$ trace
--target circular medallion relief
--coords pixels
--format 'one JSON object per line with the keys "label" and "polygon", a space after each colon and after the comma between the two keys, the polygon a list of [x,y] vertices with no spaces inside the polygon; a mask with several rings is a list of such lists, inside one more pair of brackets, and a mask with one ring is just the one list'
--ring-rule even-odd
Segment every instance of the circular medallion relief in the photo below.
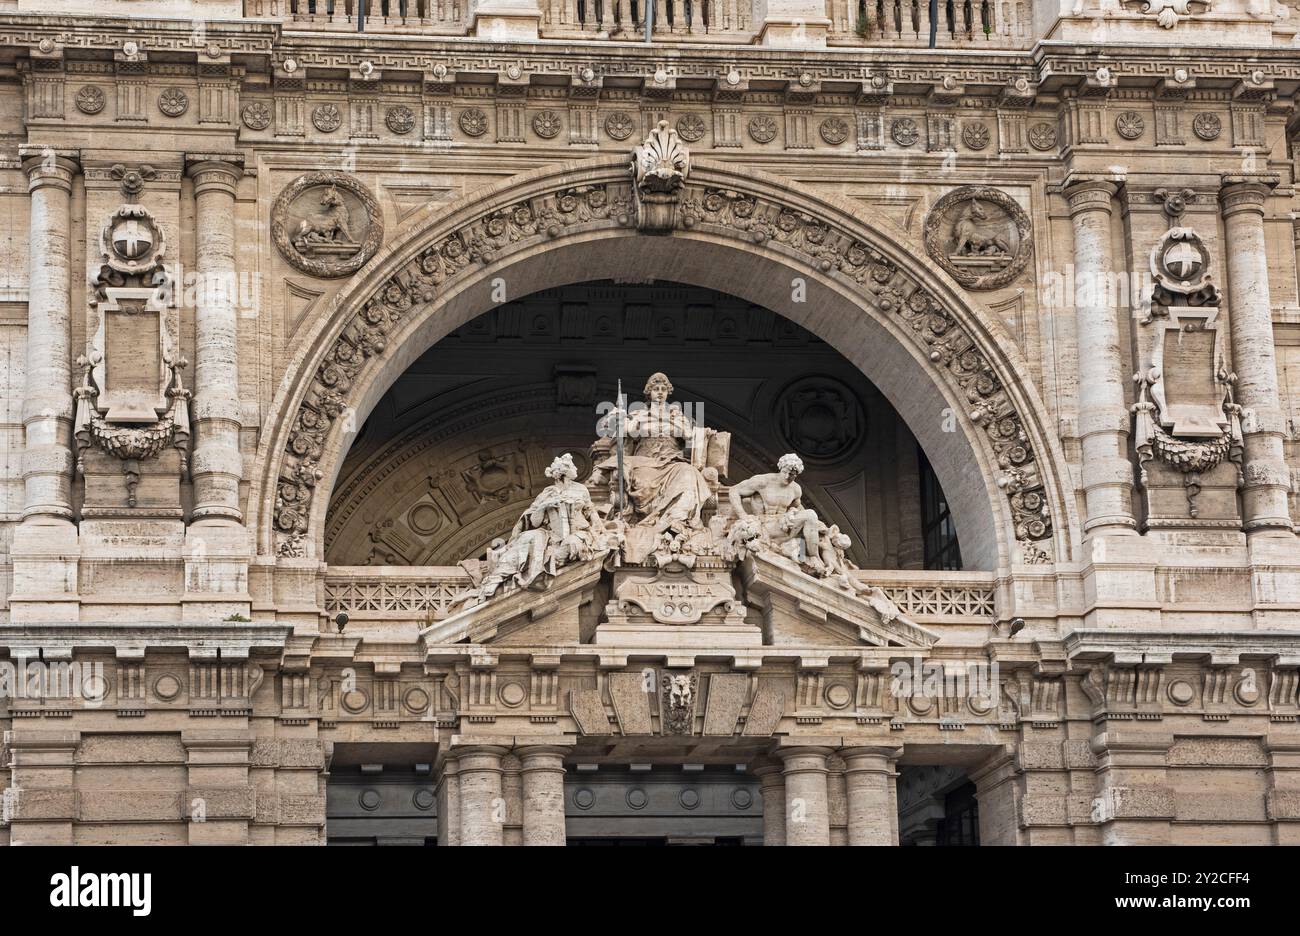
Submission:
{"label": "circular medallion relief", "polygon": [[258,131],[266,129],[271,124],[271,108],[264,102],[257,101],[246,104],[241,110],[241,119],[245,126],[250,129]]}
{"label": "circular medallion relief", "polygon": [[631,136],[635,127],[633,119],[627,114],[623,112],[615,112],[608,115],[604,124],[607,135],[612,139],[620,141],[624,140]]}
{"label": "circular medallion relief", "polygon": [[1211,113],[1200,113],[1193,120],[1193,130],[1197,137],[1205,141],[1212,141],[1218,138],[1222,130],[1222,122],[1218,115]]}
{"label": "circular medallion relief", "polygon": [[911,118],[898,118],[891,123],[891,136],[897,144],[903,147],[911,147],[919,141],[919,129],[915,120]]}
{"label": "circular medallion relief", "polygon": [[421,714],[427,710],[431,701],[428,692],[419,687],[412,687],[403,694],[403,704],[411,714]]}
{"label": "circular medallion relief", "polygon": [[436,801],[436,797],[432,789],[422,788],[415,791],[412,797],[412,803],[415,808],[422,811],[427,811],[433,808]]}
{"label": "circular medallion relief", "polygon": [[297,269],[314,276],[325,278],[345,276],[354,272],[373,256],[382,242],[383,230],[382,217],[376,200],[364,185],[348,174],[330,170],[301,175],[281,192],[272,207],[272,237],[283,257]]}
{"label": "circular medallion relief", "polygon": [[527,693],[523,685],[517,682],[507,682],[500,687],[498,694],[501,702],[508,707],[517,707],[526,699]]}
{"label": "circular medallion relief", "polygon": [[1259,699],[1261,694],[1257,683],[1254,678],[1244,677],[1235,684],[1233,691],[1234,696],[1239,703],[1244,706],[1253,706]]}
{"label": "circular medallion relief", "polygon": [[826,688],[824,693],[827,704],[836,709],[844,709],[852,700],[852,691],[846,684],[840,683],[833,683]]}
{"label": "circular medallion relief", "polygon": [[677,122],[676,127],[678,135],[687,142],[694,142],[700,140],[706,132],[706,123],[700,115],[693,113],[688,113],[680,118]]}
{"label": "circular medallion relief", "polygon": [[402,135],[410,132],[415,127],[415,115],[411,108],[404,105],[396,105],[388,109],[385,120],[387,126],[393,133]]}
{"label": "circular medallion relief", "polygon": [[1029,143],[1035,150],[1046,151],[1055,147],[1057,140],[1057,129],[1049,122],[1039,122],[1030,127],[1028,134]]}
{"label": "circular medallion relief", "polygon": [[778,130],[776,120],[766,115],[759,115],[752,118],[748,123],[747,129],[750,137],[756,142],[764,144],[770,142],[775,139]]}
{"label": "circular medallion relief", "polygon": [[991,138],[991,133],[987,124],[980,122],[969,122],[964,125],[962,132],[963,141],[968,148],[977,151],[985,149],[989,145]]}
{"label": "circular medallion relief", "polygon": [[1002,287],[1014,281],[1024,270],[1032,253],[1031,221],[1017,201],[998,189],[980,186],[966,186],[947,193],[931,209],[925,221],[924,240],[928,254],[950,275],[969,290],[986,290]]}
{"label": "circular medallion relief", "polygon": [[467,136],[476,137],[483,135],[487,129],[487,115],[481,108],[473,107],[462,110],[457,121],[461,129]]}
{"label": "circular medallion relief", "polygon": [[576,807],[584,810],[589,809],[594,805],[595,799],[593,791],[588,788],[580,788],[573,793],[573,802]]}
{"label": "circular medallion relief", "polygon": [[630,808],[638,810],[642,809],[648,804],[648,796],[644,789],[638,787],[629,790],[625,797],[626,803]]}
{"label": "circular medallion relief", "polygon": [[160,93],[157,101],[160,112],[170,117],[180,117],[188,108],[188,98],[184,91],[178,88],[167,88]]}
{"label": "circular medallion relief", "polygon": [[558,113],[552,110],[546,110],[535,115],[532,120],[532,126],[535,133],[543,139],[552,139],[558,135],[562,127],[562,121]]}
{"label": "circular medallion relief", "polygon": [[1170,683],[1167,692],[1169,699],[1174,703],[1181,706],[1189,704],[1193,699],[1195,694],[1194,689],[1190,682],[1183,680],[1176,680]]}
{"label": "circular medallion relief", "polygon": [[369,705],[370,701],[368,693],[361,689],[352,689],[342,694],[340,698],[340,705],[348,712],[352,714],[357,714],[365,710]]}
{"label": "circular medallion relief", "polygon": [[1127,140],[1135,140],[1142,136],[1145,129],[1145,122],[1142,116],[1135,111],[1127,111],[1118,115],[1115,123],[1116,129],[1120,136]]}
{"label": "circular medallion relief", "polygon": [[841,117],[829,117],[821,122],[819,129],[819,134],[828,145],[838,145],[846,141],[849,135],[849,123]]}
{"label": "circular medallion relief", "polygon": [[324,133],[328,133],[338,129],[342,122],[342,116],[338,107],[331,103],[320,105],[313,110],[312,121],[316,129]]}
{"label": "circular medallion relief", "polygon": [[182,686],[180,680],[174,675],[169,673],[158,676],[153,685],[154,694],[161,700],[166,701],[174,700],[180,693]]}
{"label": "circular medallion relief", "polygon": [[75,104],[79,111],[86,114],[96,114],[103,110],[106,102],[105,94],[100,88],[88,85],[81,88],[75,98]]}
{"label": "circular medallion relief", "polygon": [[845,459],[857,449],[865,435],[865,418],[861,404],[847,385],[826,376],[811,376],[797,380],[781,392],[775,405],[777,429],[785,445],[810,462],[831,463]]}

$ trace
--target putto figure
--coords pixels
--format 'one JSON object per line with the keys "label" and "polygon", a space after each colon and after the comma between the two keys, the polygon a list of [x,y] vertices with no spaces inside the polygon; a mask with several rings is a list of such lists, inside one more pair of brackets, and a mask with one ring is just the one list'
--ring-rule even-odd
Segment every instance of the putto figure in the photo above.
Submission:
{"label": "putto figure", "polygon": [[591,559],[605,553],[610,546],[603,521],[594,507],[587,488],[577,481],[578,472],[571,455],[567,453],[556,458],[544,473],[554,482],[541,491],[515,525],[508,540],[495,539],[487,554],[485,571],[475,591],[468,595],[469,606],[485,603],[504,584],[519,588],[541,587],[566,564]]}
{"label": "putto figure", "polygon": [[[657,534],[672,529],[679,533],[703,528],[701,513],[714,492],[703,470],[693,463],[688,447],[705,445],[714,431],[698,427],[678,404],[668,402],[674,387],[664,373],[653,373],[644,387],[645,406],[627,411],[616,408],[601,420],[597,428],[607,451],[621,424],[628,448],[624,461],[629,500],[640,525],[653,527]],[[609,457],[596,466],[603,472],[614,473],[618,467],[615,457]]]}

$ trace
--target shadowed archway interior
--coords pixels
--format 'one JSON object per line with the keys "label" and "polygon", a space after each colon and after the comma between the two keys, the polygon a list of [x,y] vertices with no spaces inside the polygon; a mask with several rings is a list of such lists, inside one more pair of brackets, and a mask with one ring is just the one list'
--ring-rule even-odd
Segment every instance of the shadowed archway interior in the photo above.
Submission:
{"label": "shadowed archway interior", "polygon": [[649,373],[666,370],[675,385],[674,397],[697,422],[732,434],[730,483],[770,470],[785,451],[798,453],[807,467],[802,480],[806,501],[853,538],[852,558],[866,568],[905,568],[960,563],[954,541],[945,557],[934,553],[935,502],[924,493],[940,490],[911,432],[890,404],[851,362],[807,330],[772,311],[719,292],[672,282],[621,283],[602,281],[542,291],[482,314],[438,342],[392,384],[361,429],[344,463],[326,522],[326,559],[333,565],[449,565],[480,554],[493,537],[505,535],[533,496],[548,483],[541,471],[557,453],[570,452],[586,476],[599,413],[615,398],[619,379],[634,406]]}

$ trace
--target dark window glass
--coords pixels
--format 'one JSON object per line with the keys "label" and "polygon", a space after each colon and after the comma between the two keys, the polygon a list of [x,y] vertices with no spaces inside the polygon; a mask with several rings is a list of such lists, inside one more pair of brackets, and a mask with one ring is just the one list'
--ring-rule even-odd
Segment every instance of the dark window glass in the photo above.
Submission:
{"label": "dark window glass", "polygon": [[924,453],[918,448],[918,463],[921,475],[922,525],[924,549],[924,565],[927,570],[939,570],[956,571],[962,569],[962,561],[955,526],[952,521],[948,503],[930,464]]}

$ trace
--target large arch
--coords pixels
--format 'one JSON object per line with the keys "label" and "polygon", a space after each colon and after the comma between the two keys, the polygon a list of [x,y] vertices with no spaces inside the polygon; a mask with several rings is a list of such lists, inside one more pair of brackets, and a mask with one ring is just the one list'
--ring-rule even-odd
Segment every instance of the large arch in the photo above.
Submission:
{"label": "large arch", "polygon": [[624,158],[603,157],[545,167],[514,177],[407,225],[354,278],[301,338],[280,385],[251,479],[248,514],[260,554],[294,560],[320,561],[328,496],[339,472],[353,435],[388,387],[419,356],[447,333],[506,298],[586,280],[668,278],[725,292],[778,312],[826,340],[873,381],[911,427],[945,489],[970,566],[989,569],[1069,557],[1078,536],[1062,461],[1018,350],[992,315],[969,302],[956,284],[915,255],[904,234],[883,221],[864,222],[853,205],[772,175],[701,160],[693,165],[676,230],[664,238],[637,232],[628,163]]}

